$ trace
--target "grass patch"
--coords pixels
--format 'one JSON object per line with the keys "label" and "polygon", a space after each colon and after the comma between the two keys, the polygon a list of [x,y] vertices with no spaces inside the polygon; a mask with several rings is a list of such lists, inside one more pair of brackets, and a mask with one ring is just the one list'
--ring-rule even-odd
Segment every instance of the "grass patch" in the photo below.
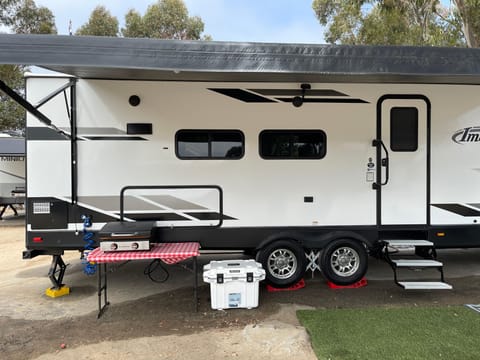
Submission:
{"label": "grass patch", "polygon": [[310,335],[314,351],[319,359],[341,360],[346,359],[450,359],[480,359],[480,314],[461,306],[448,307],[400,308],[341,309],[325,310],[298,310],[297,316]]}

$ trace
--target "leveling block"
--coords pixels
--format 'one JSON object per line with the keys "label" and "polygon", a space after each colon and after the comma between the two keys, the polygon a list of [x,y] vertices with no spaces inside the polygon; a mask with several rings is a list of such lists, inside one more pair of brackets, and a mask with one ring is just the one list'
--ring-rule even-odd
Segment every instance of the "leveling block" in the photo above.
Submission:
{"label": "leveling block", "polygon": [[276,288],[270,285],[267,285],[267,291],[270,292],[290,291],[293,291],[298,290],[305,287],[305,283],[304,279],[301,279],[300,281],[293,285],[289,287],[285,288]]}
{"label": "leveling block", "polygon": [[70,288],[66,286],[62,286],[59,288],[54,288],[54,287],[46,289],[45,294],[50,297],[53,298],[55,298],[67,295],[70,293]]}
{"label": "leveling block", "polygon": [[368,283],[366,278],[362,278],[362,279],[355,283],[350,285],[337,285],[329,281],[327,281],[328,286],[332,289],[347,289],[360,288],[366,286]]}

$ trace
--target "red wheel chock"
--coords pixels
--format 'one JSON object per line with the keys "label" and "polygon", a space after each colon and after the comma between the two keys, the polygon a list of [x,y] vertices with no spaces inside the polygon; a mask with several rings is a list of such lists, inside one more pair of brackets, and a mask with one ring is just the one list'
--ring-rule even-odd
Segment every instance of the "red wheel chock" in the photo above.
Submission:
{"label": "red wheel chock", "polygon": [[305,287],[305,283],[304,279],[301,279],[300,281],[293,285],[289,287],[283,288],[276,288],[270,285],[267,285],[267,291],[270,292],[292,291],[295,291],[301,289]]}
{"label": "red wheel chock", "polygon": [[329,281],[327,281],[328,286],[332,289],[347,289],[360,288],[366,286],[368,283],[366,278],[363,278],[357,282],[353,284],[347,285],[337,285]]}

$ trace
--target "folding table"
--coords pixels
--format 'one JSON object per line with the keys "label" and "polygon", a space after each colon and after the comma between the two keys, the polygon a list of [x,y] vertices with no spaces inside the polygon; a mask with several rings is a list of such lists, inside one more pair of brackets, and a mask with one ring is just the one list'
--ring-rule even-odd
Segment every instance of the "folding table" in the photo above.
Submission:
{"label": "folding table", "polygon": [[[160,243],[156,244],[148,251],[127,251],[105,252],[97,248],[87,255],[87,261],[92,262],[99,263],[98,272],[98,302],[99,310],[97,318],[101,316],[109,304],[107,297],[107,264],[116,262],[140,260],[151,259],[159,259],[166,264],[171,265],[193,257],[194,289],[194,297],[195,311],[197,311],[198,301],[197,258],[199,254],[200,245],[196,242],[187,242],[185,243]],[[102,292],[104,296],[104,303],[102,306]]]}

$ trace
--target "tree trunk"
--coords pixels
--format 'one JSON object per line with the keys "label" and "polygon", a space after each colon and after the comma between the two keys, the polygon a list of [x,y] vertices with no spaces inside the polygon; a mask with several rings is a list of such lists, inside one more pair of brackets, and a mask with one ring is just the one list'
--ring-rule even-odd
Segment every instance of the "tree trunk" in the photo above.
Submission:
{"label": "tree trunk", "polygon": [[474,30],[472,25],[472,21],[477,20],[471,18],[471,13],[469,8],[469,4],[467,4],[465,0],[453,0],[457,8],[459,13],[462,20],[463,30],[467,45],[467,47],[476,47],[474,48],[480,47],[480,34],[476,34]]}

